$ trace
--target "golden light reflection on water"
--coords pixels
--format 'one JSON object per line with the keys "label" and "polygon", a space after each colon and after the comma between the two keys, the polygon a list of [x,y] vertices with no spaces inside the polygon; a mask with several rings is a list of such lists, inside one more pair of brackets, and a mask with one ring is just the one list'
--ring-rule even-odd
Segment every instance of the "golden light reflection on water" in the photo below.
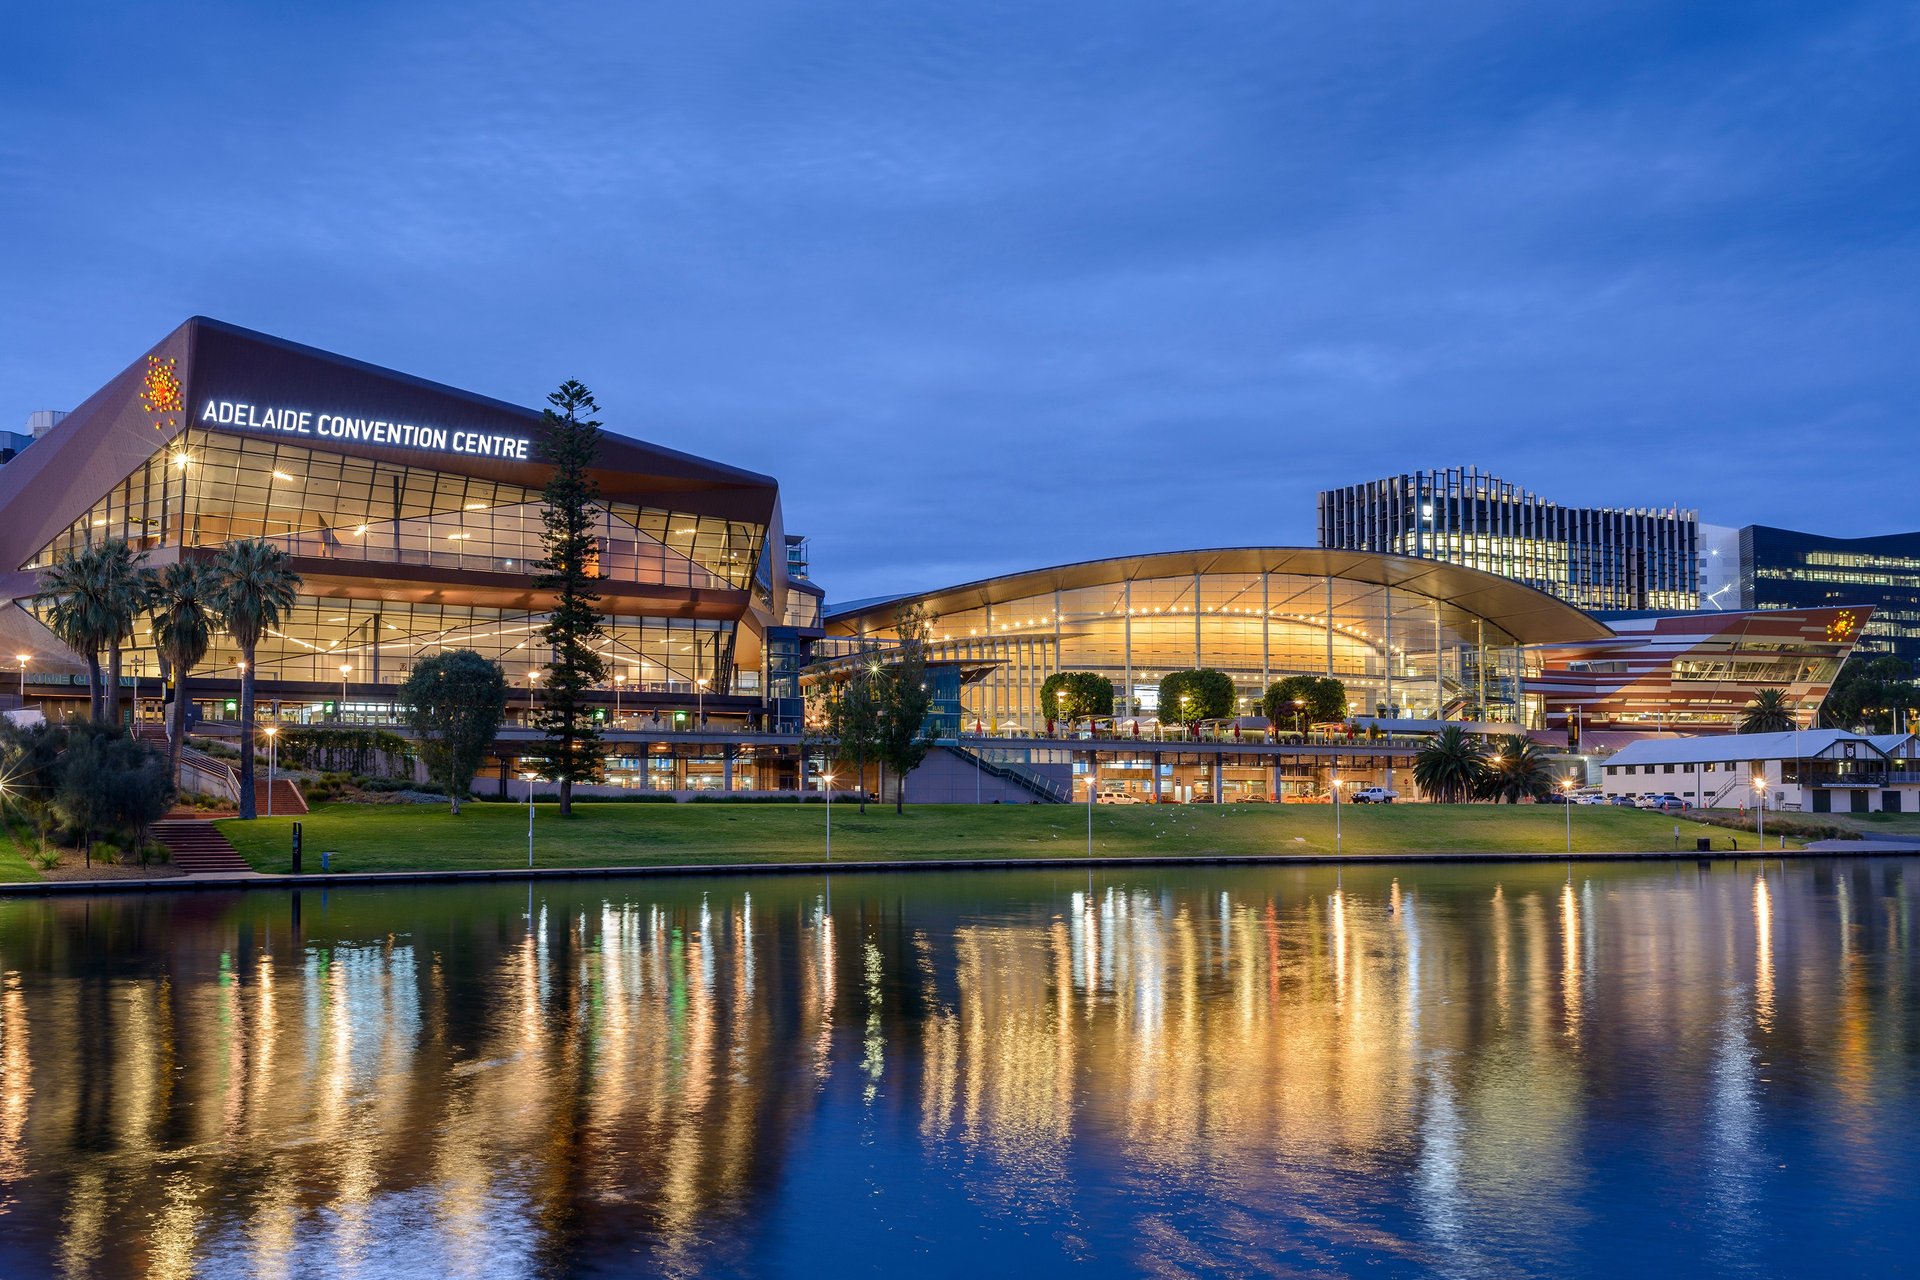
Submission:
{"label": "golden light reflection on water", "polygon": [[[928,878],[796,882],[331,895],[290,920],[279,898],[163,899],[0,915],[0,1235],[62,1275],[384,1275],[421,1250],[443,1275],[528,1275],[601,1250],[665,1275],[752,1268],[753,1251],[792,1196],[857,1216],[871,1198],[1047,1242],[1062,1261],[1102,1259],[1145,1271],[1267,1270],[1275,1257],[1372,1255],[1405,1266],[1467,1271],[1549,1266],[1559,1232],[1579,1227],[1599,1101],[1619,1094],[1662,1129],[1646,1158],[1739,1223],[1762,1221],[1769,1082],[1796,1073],[1798,1100],[1825,1120],[1815,1138],[1861,1187],[1892,1185],[1884,1109],[1897,1077],[1882,1066],[1909,1027],[1908,886],[1770,865],[1757,871],[1488,869]],[[894,1150],[889,1183],[852,1170],[878,1150]]]}

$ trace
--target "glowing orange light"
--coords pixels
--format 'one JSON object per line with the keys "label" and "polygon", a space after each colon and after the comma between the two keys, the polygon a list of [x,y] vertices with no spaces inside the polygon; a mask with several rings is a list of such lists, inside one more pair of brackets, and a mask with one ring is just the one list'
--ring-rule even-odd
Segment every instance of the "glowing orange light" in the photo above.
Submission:
{"label": "glowing orange light", "polygon": [[143,379],[141,398],[144,410],[152,419],[152,424],[157,431],[177,426],[177,419],[171,416],[182,411],[184,405],[182,384],[176,371],[174,359],[148,355],[146,372]]}

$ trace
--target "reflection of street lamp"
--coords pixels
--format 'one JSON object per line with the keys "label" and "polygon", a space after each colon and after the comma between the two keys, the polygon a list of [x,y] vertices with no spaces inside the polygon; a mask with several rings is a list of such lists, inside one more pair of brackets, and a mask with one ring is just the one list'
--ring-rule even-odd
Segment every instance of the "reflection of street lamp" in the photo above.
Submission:
{"label": "reflection of street lamp", "polygon": [[277,760],[277,736],[279,729],[278,724],[269,724],[262,729],[268,738],[270,751],[269,770],[269,783],[267,801],[267,815],[270,819],[273,815],[273,790]]}
{"label": "reflection of street lamp", "polygon": [[1760,840],[1764,842],[1764,815],[1768,785],[1764,774],[1756,773],[1752,778],[1752,786],[1757,796],[1757,835]]}

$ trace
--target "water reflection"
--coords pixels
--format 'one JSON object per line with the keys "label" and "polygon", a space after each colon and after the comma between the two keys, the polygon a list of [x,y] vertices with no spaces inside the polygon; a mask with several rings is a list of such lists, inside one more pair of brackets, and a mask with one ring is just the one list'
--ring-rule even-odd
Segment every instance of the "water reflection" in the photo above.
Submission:
{"label": "water reflection", "polygon": [[1706,1269],[1761,1274],[1903,1263],[1915,1245],[1915,1019],[1912,863],[1492,867],[932,876],[402,890],[0,902],[0,1274],[182,1276],[953,1273],[1082,1262],[1140,1273],[1599,1274],[1690,1258]]}

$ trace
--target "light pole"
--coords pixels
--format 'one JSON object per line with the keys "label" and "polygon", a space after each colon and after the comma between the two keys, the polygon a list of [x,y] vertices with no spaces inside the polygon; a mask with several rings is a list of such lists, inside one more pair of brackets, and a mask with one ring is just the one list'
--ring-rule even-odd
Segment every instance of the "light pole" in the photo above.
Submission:
{"label": "light pole", "polygon": [[537,682],[541,673],[536,669],[531,669],[528,675],[529,702],[528,719],[528,729],[534,728],[534,722],[537,715]]}
{"label": "light pole", "polygon": [[1334,811],[1336,832],[1336,859],[1341,856],[1342,847],[1340,806],[1339,793],[1343,781],[1333,776],[1330,781]]}
{"label": "light pole", "polygon": [[1066,704],[1069,692],[1064,688],[1055,690],[1057,717],[1064,723],[1066,718]]}
{"label": "light pole", "polygon": [[534,865],[534,819],[535,815],[534,796],[534,783],[536,775],[529,771],[522,774],[527,784],[528,818],[527,838],[528,842],[528,866],[531,870]]}
{"label": "light pole", "polygon": [[1767,789],[1767,781],[1764,774],[1757,774],[1752,777],[1752,786],[1756,794],[1757,802],[1756,815],[1758,840],[1764,843],[1764,817]]}
{"label": "light pole", "polygon": [[1567,851],[1570,856],[1572,851],[1571,842],[1571,812],[1573,805],[1573,793],[1576,783],[1573,775],[1569,774],[1561,783],[1563,802],[1566,811]]}
{"label": "light pole", "polygon": [[821,780],[825,793],[825,859],[830,862],[831,858],[831,810],[832,788],[835,780],[831,772],[821,774]]}
{"label": "light pole", "polygon": [[1296,730],[1304,735],[1304,715],[1305,703],[1303,699],[1295,699],[1294,704],[1296,711]]}
{"label": "light pole", "polygon": [[621,695],[625,677],[623,673],[616,672],[613,677],[616,695],[615,724],[617,728],[621,718]]}
{"label": "light pole", "polygon": [[267,815],[270,819],[273,815],[273,792],[277,759],[277,744],[278,724],[269,724],[262,730],[268,737],[270,754],[269,765],[269,782],[267,800]]}
{"label": "light pole", "polygon": [[704,729],[705,725],[704,718],[704,692],[710,680],[706,677],[701,677],[696,680],[697,700],[697,713],[696,717],[697,727]]}
{"label": "light pole", "polygon": [[344,723],[346,716],[347,679],[352,670],[351,664],[343,662],[338,667],[341,678],[341,697],[339,707],[339,719]]}
{"label": "light pole", "polygon": [[19,690],[23,708],[24,703],[27,666],[31,655],[26,653],[15,654],[19,667]]}

